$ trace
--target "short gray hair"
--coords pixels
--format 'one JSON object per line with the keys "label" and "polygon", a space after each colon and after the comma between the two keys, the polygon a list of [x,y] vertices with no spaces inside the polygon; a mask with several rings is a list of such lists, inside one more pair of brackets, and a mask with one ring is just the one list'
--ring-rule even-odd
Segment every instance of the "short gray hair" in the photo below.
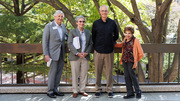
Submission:
{"label": "short gray hair", "polygon": [[64,14],[61,10],[57,10],[54,14],[55,17],[57,14],[63,14],[63,18],[64,16]]}
{"label": "short gray hair", "polygon": [[101,7],[100,5],[99,11],[100,11],[102,7],[106,7],[107,9],[107,11],[109,11],[109,7],[106,5],[102,5]]}
{"label": "short gray hair", "polygon": [[85,17],[81,15],[80,15],[76,17],[76,21],[77,23],[79,19],[82,18],[83,18],[85,22]]}

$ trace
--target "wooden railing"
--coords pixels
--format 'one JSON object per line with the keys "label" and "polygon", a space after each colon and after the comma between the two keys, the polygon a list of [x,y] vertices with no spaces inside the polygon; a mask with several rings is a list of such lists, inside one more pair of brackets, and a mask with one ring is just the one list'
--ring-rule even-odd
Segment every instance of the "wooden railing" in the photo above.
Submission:
{"label": "wooden railing", "polygon": [[[46,67],[46,63],[44,61],[42,53],[43,53],[42,48],[42,44],[0,44],[0,86],[9,84],[12,85],[17,85],[17,71],[21,72],[22,75],[20,76],[22,81],[21,84],[30,84],[34,85],[41,84],[47,84],[48,67]],[[144,61],[148,61],[140,64],[144,65],[140,68],[141,70],[141,74],[145,74],[145,81],[140,83],[141,84],[162,84],[162,82],[151,82],[149,78],[149,72],[146,70],[149,62],[148,55],[154,53],[158,53],[159,55],[162,53],[166,54],[165,56],[169,58],[165,59],[167,61],[166,65],[167,63],[166,69],[170,70],[170,65],[172,62],[173,57],[172,59],[174,53],[177,53],[179,57],[180,57],[180,44],[142,44],[142,47],[145,54]],[[124,84],[123,76],[121,74],[123,70],[121,70],[122,68],[119,63],[120,58],[121,48],[115,48],[114,52],[116,57],[115,58],[114,63],[115,63],[114,67],[115,71],[114,78],[114,84]],[[66,49],[67,53],[66,55],[65,64],[63,72],[61,84],[64,85],[71,85],[71,72],[69,63],[68,58],[68,49]],[[91,67],[89,71],[90,76],[88,78],[89,85],[94,85],[94,81],[95,79],[94,74],[95,70],[93,70],[93,55],[92,53],[91,55]],[[176,80],[172,82],[166,82],[164,83],[171,84],[179,84],[179,78],[180,58],[177,59],[178,63],[178,74]],[[17,58],[19,54],[20,60],[17,59]],[[162,61],[159,58],[158,61]],[[139,69],[137,74],[139,74]],[[92,52],[93,54],[93,49],[92,48]],[[18,65],[17,61],[19,61]],[[159,79],[159,75],[158,73],[158,77]]]}

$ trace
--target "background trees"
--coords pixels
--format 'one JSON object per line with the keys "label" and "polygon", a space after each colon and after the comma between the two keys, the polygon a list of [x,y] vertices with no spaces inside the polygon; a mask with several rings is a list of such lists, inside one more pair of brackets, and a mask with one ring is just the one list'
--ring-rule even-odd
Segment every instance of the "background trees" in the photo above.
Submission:
{"label": "background trees", "polygon": [[[115,20],[118,25],[118,28],[120,32],[120,37],[119,41],[123,39],[124,35],[122,30],[126,25],[131,24],[135,26],[136,30],[135,36],[141,39],[141,43],[152,43],[159,44],[166,43],[166,37],[171,29],[177,28],[177,21],[175,26],[168,29],[168,25],[170,21],[169,15],[171,12],[171,5],[173,0],[0,0],[0,11],[1,15],[0,24],[0,43],[41,43],[41,40],[43,29],[46,23],[53,20],[53,14],[56,9],[62,10],[65,14],[65,19],[63,23],[66,25],[68,30],[76,27],[75,19],[74,19],[77,15],[81,15],[85,16],[86,20],[86,28],[91,30],[92,23],[96,20],[100,18],[99,11],[98,13],[99,6],[104,5],[108,5],[110,8],[109,17]],[[158,67],[158,63],[160,63],[160,71],[159,69],[160,77],[159,82],[168,81],[167,77],[171,81],[175,80],[177,76],[177,70],[178,68],[176,59],[178,55],[173,55],[172,67],[169,69],[163,68],[165,59],[163,54],[157,55],[159,54],[149,54],[147,57],[151,60],[149,64],[149,70],[151,82],[158,82],[158,77],[157,79],[158,73],[157,69]],[[22,54],[17,54],[16,58],[17,60],[17,64],[22,64]],[[141,70],[141,77],[145,78],[144,74]],[[22,71],[17,71],[17,74],[22,75]],[[115,64],[117,64],[117,57],[115,60]],[[157,57],[161,57],[159,62]],[[17,80],[21,83],[23,80]],[[177,36],[179,40],[179,35],[177,35]],[[27,57],[33,57],[31,55]],[[176,33],[176,30],[173,31]],[[142,80],[145,81],[145,79]]]}

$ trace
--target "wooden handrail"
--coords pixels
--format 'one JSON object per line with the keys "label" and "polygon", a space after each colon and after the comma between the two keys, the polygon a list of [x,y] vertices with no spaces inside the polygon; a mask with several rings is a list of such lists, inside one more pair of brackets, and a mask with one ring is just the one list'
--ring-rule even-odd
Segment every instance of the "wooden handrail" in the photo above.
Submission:
{"label": "wooden handrail", "polygon": [[[0,53],[43,53],[42,48],[42,44],[6,44],[0,43]],[[179,53],[180,51],[180,44],[142,44],[142,46],[144,53]],[[121,48],[115,48],[114,52],[117,53],[121,53]],[[70,52],[69,51],[66,47],[66,52]],[[92,48],[92,52],[93,54],[93,50]]]}

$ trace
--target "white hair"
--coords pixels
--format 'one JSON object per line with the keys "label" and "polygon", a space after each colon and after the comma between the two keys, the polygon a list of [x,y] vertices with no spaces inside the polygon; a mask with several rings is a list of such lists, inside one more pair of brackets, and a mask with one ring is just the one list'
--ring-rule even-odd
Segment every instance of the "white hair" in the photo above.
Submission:
{"label": "white hair", "polygon": [[54,14],[55,17],[57,14],[63,14],[63,18],[64,16],[64,14],[61,10],[57,10]]}
{"label": "white hair", "polygon": [[102,5],[101,7],[100,5],[99,11],[100,11],[102,7],[106,7],[107,9],[107,11],[109,11],[109,7],[106,5]]}
{"label": "white hair", "polygon": [[77,23],[79,19],[82,18],[83,18],[85,22],[85,17],[81,15],[80,15],[76,17],[76,21]]}

